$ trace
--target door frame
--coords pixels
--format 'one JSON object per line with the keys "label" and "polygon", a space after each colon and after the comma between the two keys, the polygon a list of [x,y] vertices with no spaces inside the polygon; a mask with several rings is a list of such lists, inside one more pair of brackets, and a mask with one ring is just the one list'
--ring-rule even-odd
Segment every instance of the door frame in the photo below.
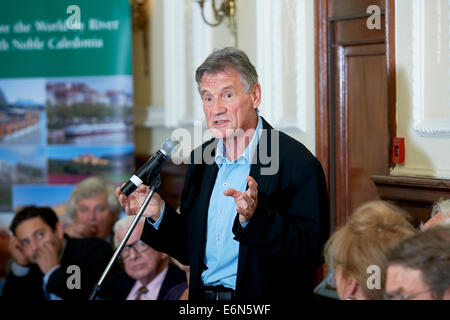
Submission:
{"label": "door frame", "polygon": [[[323,167],[327,183],[330,200],[330,224],[331,232],[335,231],[336,227],[336,197],[335,190],[336,186],[335,175],[336,170],[333,155],[335,154],[334,107],[334,50],[331,50],[334,38],[333,29],[333,25],[336,21],[340,21],[365,17],[369,17],[372,14],[361,14],[329,18],[329,0],[315,0],[315,55],[316,59],[315,66],[315,73],[316,77],[315,82],[316,92],[315,97],[316,109],[315,113],[316,137],[316,155]],[[388,96],[389,134],[391,138],[396,136],[396,80],[395,57],[395,0],[386,0],[386,10],[380,13],[385,16],[386,42]],[[389,168],[393,166],[392,159],[390,158]]]}

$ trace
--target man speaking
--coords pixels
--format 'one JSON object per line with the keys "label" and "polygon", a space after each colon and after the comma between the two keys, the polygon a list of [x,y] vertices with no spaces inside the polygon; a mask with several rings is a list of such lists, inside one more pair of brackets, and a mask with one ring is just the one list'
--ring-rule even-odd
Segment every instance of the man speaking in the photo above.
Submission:
{"label": "man speaking", "polygon": [[[329,232],[329,206],[325,178],[320,163],[301,143],[274,129],[258,113],[257,108],[261,101],[261,88],[256,70],[244,52],[233,48],[226,48],[212,53],[196,71],[196,79],[202,99],[207,125],[215,137],[191,153],[191,160],[186,173],[179,214],[155,194],[144,214],[148,219],[140,238],[156,250],[164,252],[186,265],[190,265],[189,300],[278,300],[307,299],[312,297],[314,270],[322,263],[321,252]],[[143,185],[127,198],[117,187],[116,192],[128,215],[136,214],[148,192],[148,187]],[[270,155],[269,161],[261,155]],[[213,161],[206,161],[209,154]],[[203,155],[199,161],[198,152]]]}

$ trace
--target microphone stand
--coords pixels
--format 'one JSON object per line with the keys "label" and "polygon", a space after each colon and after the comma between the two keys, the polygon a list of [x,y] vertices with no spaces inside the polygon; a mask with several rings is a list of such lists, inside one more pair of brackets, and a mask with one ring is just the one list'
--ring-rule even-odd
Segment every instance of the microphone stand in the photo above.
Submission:
{"label": "microphone stand", "polygon": [[92,291],[89,300],[95,300],[97,294],[100,289],[103,282],[106,276],[121,253],[125,245],[129,239],[139,221],[152,198],[154,194],[159,188],[161,184],[161,179],[159,173],[150,184],[150,191],[146,197],[142,205],[131,224],[120,244],[114,253],[112,257],[99,280]]}

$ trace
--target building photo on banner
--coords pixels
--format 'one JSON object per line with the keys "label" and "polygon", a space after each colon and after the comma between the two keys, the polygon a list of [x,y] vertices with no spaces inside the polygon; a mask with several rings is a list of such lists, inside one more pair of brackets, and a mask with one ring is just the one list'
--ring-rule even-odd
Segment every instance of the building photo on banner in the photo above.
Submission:
{"label": "building photo on banner", "polygon": [[52,207],[58,215],[64,215],[66,204],[75,185],[89,177],[96,176],[113,185],[119,185],[128,178],[134,167],[133,108],[133,81],[131,63],[131,15],[128,0],[71,1],[51,0],[42,5],[40,1],[22,0],[17,2],[0,3],[0,230],[7,230],[14,215],[20,208],[31,205]]}

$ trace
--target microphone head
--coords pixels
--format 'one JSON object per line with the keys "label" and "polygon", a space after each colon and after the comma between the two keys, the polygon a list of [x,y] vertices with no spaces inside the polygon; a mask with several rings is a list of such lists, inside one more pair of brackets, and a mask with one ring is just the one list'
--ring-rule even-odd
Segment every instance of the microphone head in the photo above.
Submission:
{"label": "microphone head", "polygon": [[180,146],[180,142],[177,140],[170,138],[166,140],[165,140],[161,148],[161,151],[167,158],[177,151]]}

